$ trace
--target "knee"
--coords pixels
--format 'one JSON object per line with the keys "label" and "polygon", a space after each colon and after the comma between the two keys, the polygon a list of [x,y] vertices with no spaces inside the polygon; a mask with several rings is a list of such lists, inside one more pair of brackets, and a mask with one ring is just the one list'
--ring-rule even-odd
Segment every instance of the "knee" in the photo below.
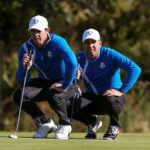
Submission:
{"label": "knee", "polygon": [[111,109],[113,113],[118,114],[121,112],[123,104],[120,98],[120,97],[113,96],[109,98],[109,101]]}
{"label": "knee", "polygon": [[56,102],[63,99],[64,97],[64,93],[61,93],[57,91],[54,89],[53,89],[49,91],[48,99],[54,101],[55,102],[56,100]]}
{"label": "knee", "polygon": [[107,96],[105,100],[107,105],[107,106],[112,107],[113,106],[114,96]]}

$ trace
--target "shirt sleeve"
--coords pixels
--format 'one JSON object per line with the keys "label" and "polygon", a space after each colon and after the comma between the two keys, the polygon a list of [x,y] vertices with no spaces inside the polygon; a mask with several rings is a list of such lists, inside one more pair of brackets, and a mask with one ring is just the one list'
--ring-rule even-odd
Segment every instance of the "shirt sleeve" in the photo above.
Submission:
{"label": "shirt sleeve", "polygon": [[64,60],[65,66],[65,77],[64,77],[62,85],[64,89],[67,89],[72,83],[75,77],[77,69],[77,60],[73,51],[69,46],[65,39],[62,38],[59,42],[58,46],[60,57]]}
{"label": "shirt sleeve", "polygon": [[121,92],[126,93],[132,88],[139,77],[141,73],[141,68],[133,61],[127,57],[116,51],[113,51],[113,61],[115,65],[116,66],[117,66],[121,69],[125,71],[127,73],[126,76],[125,81],[123,83],[122,88],[121,86],[120,91],[123,91]]}

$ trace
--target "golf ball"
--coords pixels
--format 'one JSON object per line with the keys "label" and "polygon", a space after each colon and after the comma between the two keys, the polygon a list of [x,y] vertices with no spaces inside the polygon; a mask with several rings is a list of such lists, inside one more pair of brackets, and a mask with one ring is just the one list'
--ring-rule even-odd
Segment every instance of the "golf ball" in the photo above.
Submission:
{"label": "golf ball", "polygon": [[10,138],[17,139],[18,137],[18,136],[14,134],[10,134],[9,137]]}

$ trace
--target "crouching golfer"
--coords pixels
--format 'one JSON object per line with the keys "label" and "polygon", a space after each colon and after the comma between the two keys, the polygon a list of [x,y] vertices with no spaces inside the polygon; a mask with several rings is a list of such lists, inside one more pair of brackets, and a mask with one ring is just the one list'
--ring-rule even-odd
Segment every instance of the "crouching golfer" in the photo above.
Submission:
{"label": "crouching golfer", "polygon": [[[47,100],[50,105],[53,109],[59,116],[59,122],[58,129],[55,135],[55,139],[68,139],[68,136],[72,129],[70,124],[70,120],[67,116],[66,101],[64,96],[68,93],[71,95],[70,89],[72,82],[75,77],[76,72],[77,68],[77,61],[75,56],[72,50],[67,43],[65,39],[55,34],[49,33],[50,30],[47,19],[43,16],[37,15],[32,18],[29,23],[28,31],[31,37],[25,42],[21,46],[19,52],[18,58],[18,62],[19,66],[17,72],[16,77],[21,86],[23,85],[24,77],[27,69],[31,67],[37,69],[39,76],[36,78],[30,79],[30,71],[27,77],[27,82],[26,84],[24,97],[22,105],[22,109],[30,115],[34,120],[38,128],[38,132],[33,135],[33,138],[46,138],[48,134],[52,131],[56,130],[57,126],[56,126],[51,118],[47,118],[35,103],[40,101]],[[21,94],[22,88],[19,88],[14,95],[14,100],[19,106],[20,104]]]}
{"label": "crouching golfer", "polygon": [[[119,122],[119,115],[122,110],[123,106],[125,102],[125,95],[133,86],[137,80],[141,72],[140,67],[134,62],[130,59],[113,49],[106,47],[102,46],[102,41],[101,43],[100,35],[98,31],[94,29],[88,29],[83,32],[82,41],[84,50],[77,54],[77,59],[79,64],[81,68],[77,72],[77,78],[81,77],[85,88],[84,89],[85,91],[79,99],[75,100],[73,104],[71,100],[68,106],[68,114],[71,114],[73,108],[73,115],[69,116],[84,123],[88,126],[88,132],[85,137],[87,139],[96,139],[96,132],[102,124],[102,122],[97,120],[93,115],[109,115],[110,121],[108,128],[102,139],[111,140],[116,138],[119,132],[120,123]],[[126,77],[121,81],[120,69],[126,72]]]}

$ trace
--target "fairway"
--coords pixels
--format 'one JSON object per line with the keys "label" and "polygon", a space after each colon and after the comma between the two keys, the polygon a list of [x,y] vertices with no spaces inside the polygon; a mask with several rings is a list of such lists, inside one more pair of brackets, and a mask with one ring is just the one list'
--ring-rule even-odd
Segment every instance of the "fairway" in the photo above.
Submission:
{"label": "fairway", "polygon": [[48,138],[46,139],[32,139],[32,134],[34,133],[28,132],[20,132],[17,134],[19,137],[18,139],[14,139],[8,138],[9,134],[12,134],[9,132],[0,132],[0,150],[150,150],[150,133],[120,133],[118,138],[116,140],[110,141],[106,141],[102,140],[103,133],[98,133],[97,138],[96,140],[85,140],[84,137],[85,133],[71,133],[70,138],[69,140],[59,140],[53,139],[54,134],[50,134]]}

